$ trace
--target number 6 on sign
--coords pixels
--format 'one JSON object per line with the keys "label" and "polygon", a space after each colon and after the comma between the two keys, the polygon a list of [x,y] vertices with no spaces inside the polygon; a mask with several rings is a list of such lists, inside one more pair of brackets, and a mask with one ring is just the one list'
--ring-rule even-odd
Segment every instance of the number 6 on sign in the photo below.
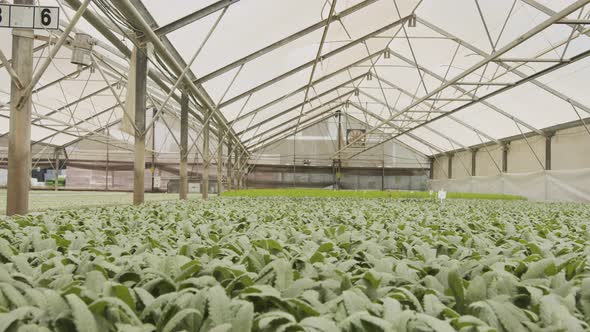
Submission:
{"label": "number 6 on sign", "polygon": [[34,24],[34,28],[39,29],[58,29],[59,25],[59,7],[35,7]]}

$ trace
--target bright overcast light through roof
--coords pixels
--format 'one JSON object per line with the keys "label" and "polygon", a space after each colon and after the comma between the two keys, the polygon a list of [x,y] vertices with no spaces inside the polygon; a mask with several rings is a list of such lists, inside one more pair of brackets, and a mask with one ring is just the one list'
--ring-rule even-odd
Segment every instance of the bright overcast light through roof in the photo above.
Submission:
{"label": "bright overcast light through roof", "polygon": [[360,332],[590,331],[590,0],[0,0],[0,215],[0,274],[0,332],[65,331]]}
{"label": "bright overcast light through roof", "polygon": [[[189,92],[189,137],[195,144],[188,148],[195,159],[202,151],[202,121],[215,132],[208,145],[217,145],[219,131],[254,158],[277,158],[290,153],[297,164],[297,147],[291,151],[273,151],[273,144],[283,141],[302,140],[307,126],[320,127],[312,136],[332,141],[332,150],[318,151],[314,158],[330,165],[337,155],[351,162],[399,148],[418,164],[446,154],[482,146],[495,151],[509,138],[537,134],[529,140],[534,141],[556,126],[581,121],[590,113],[588,88],[590,42],[587,22],[589,10],[582,1],[540,1],[533,0],[473,1],[343,0],[334,2],[313,0],[293,1],[258,0],[224,1],[91,1],[79,20],[76,14],[82,3],[78,0],[36,2],[37,5],[59,7],[59,29],[34,28],[34,67],[50,60],[33,88],[31,132],[32,147],[63,146],[81,154],[103,156],[105,145],[82,148],[79,142],[88,141],[110,145],[115,151],[134,150],[133,89],[135,85],[133,50],[139,47],[147,56],[147,105],[156,111],[146,114],[151,150],[171,160],[179,149],[181,96],[183,88]],[[355,138],[367,143],[362,150],[351,141],[335,144],[335,120],[325,116],[338,110],[345,112],[345,122],[357,121],[364,133]],[[0,72],[0,94],[4,115],[0,120],[0,130],[9,133],[10,86],[11,74],[5,70]],[[77,36],[90,35],[91,56],[87,65],[72,62],[80,48]],[[10,59],[12,45],[10,29],[2,29],[1,50]],[[48,56],[71,21],[76,20],[63,46]],[[540,162],[542,155],[528,141],[532,156]]]}

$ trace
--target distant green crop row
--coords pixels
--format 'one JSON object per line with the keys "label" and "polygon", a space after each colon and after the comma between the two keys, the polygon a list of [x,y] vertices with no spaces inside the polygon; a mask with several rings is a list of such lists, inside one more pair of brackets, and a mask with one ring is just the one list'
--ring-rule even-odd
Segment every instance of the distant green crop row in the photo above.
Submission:
{"label": "distant green crop row", "polygon": [[[277,196],[284,197],[320,197],[351,198],[367,198],[420,199],[436,198],[436,193],[430,194],[429,192],[415,191],[364,191],[342,190],[310,189],[292,188],[290,189],[254,189],[231,191],[224,192],[222,196],[257,197],[273,197]],[[450,199],[480,199],[503,200],[524,200],[524,197],[512,195],[494,194],[466,193],[448,193],[447,197]]]}

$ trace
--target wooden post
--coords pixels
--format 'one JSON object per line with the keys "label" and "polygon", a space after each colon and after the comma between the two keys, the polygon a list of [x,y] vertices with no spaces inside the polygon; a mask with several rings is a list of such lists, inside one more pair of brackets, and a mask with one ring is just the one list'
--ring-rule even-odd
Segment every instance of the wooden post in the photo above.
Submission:
{"label": "wooden post", "polygon": [[[204,123],[203,132],[203,161],[202,184],[202,188],[201,190],[203,199],[208,199],[209,183],[209,165],[211,161],[209,155],[209,149],[210,127],[210,123]],[[203,116],[204,119],[208,119],[210,114],[208,111],[204,111]]]}
{"label": "wooden post", "polygon": [[447,176],[448,174],[448,179],[452,179],[452,175],[453,159],[454,155],[453,154],[449,154],[448,157],[448,171]]}
{"label": "wooden post", "polygon": [[187,199],[188,195],[188,168],[187,163],[188,155],[188,120],[189,98],[187,93],[184,90],[182,93],[180,106],[181,108],[181,112],[180,147],[180,158],[179,173],[180,177],[179,184],[179,198],[183,200]]}
{"label": "wooden post", "polygon": [[54,153],[54,157],[55,159],[54,164],[55,162],[54,175],[54,191],[58,191],[58,187],[59,171],[60,167],[59,166],[60,148],[56,147]]}
{"label": "wooden post", "polygon": [[[24,92],[11,80],[11,95],[9,129],[8,146],[7,202],[6,215],[23,215],[28,213],[28,208],[31,173],[31,118],[32,102],[30,94],[18,103]],[[27,86],[32,81],[33,71],[33,55],[34,37],[32,29],[13,29],[12,44],[12,64],[3,64],[7,66],[12,66],[23,86]],[[13,4],[34,5],[34,0],[15,0]]]}
{"label": "wooden post", "polygon": [[553,137],[555,133],[550,133],[546,136],[545,145],[545,170],[551,170],[552,168],[552,137]]}
{"label": "wooden post", "polygon": [[509,148],[508,144],[503,144],[502,147],[502,171],[503,173],[507,173],[508,171],[508,152]]}
{"label": "wooden post", "polygon": [[221,195],[223,190],[222,177],[224,176],[222,175],[223,169],[223,135],[224,137],[223,131],[220,127],[218,130],[218,137],[217,142],[218,140],[217,153],[217,195]]}
{"label": "wooden post", "polygon": [[146,117],[146,95],[147,73],[147,51],[145,46],[138,47],[133,54],[135,58],[135,89],[132,98],[135,98],[135,128],[134,161],[134,189],[133,202],[135,206],[144,203],[145,181],[145,139]]}
{"label": "wooden post", "polygon": [[227,174],[226,179],[227,187],[228,191],[233,189],[232,180],[232,171],[233,167],[232,162],[232,146],[231,141],[228,137],[228,144],[227,142],[228,152],[228,158],[226,168]]}
{"label": "wooden post", "polygon": [[473,149],[472,152],[471,159],[471,176],[476,176],[476,164],[477,154],[478,150],[477,149]]}

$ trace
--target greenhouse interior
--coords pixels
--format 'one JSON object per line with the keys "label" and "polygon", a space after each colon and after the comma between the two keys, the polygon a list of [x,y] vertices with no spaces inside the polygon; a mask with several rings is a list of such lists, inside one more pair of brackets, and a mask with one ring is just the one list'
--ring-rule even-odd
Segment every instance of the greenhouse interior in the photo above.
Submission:
{"label": "greenhouse interior", "polygon": [[589,331],[590,319],[590,0],[51,0],[0,0],[0,215],[0,331],[312,331],[459,331],[466,332]]}

